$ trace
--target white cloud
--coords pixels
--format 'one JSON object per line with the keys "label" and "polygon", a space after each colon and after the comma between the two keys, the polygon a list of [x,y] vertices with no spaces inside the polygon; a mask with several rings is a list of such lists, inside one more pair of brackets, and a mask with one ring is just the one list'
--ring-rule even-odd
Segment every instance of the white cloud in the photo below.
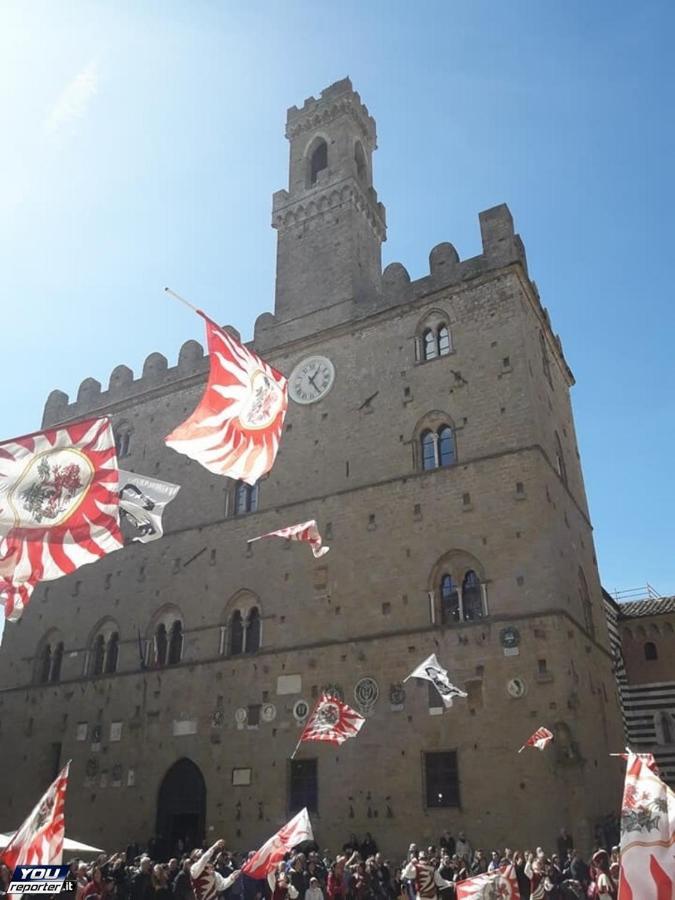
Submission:
{"label": "white cloud", "polygon": [[67,125],[85,116],[91,101],[97,91],[98,85],[98,67],[96,61],[91,61],[68,83],[55,102],[48,115],[45,122],[45,128],[48,133],[54,134]]}

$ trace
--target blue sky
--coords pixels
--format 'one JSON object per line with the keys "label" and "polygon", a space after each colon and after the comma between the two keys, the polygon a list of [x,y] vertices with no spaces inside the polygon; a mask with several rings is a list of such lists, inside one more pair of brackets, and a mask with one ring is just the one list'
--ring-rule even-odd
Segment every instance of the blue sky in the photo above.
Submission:
{"label": "blue sky", "polygon": [[348,74],[379,124],[374,185],[387,208],[389,231],[383,262],[402,261],[414,278],[426,273],[428,252],[436,243],[450,239],[464,258],[480,251],[477,212],[507,201],[527,247],[529,264],[578,382],[572,396],[603,581],[610,590],[652,584],[663,593],[675,593],[674,362],[675,301],[672,279],[675,139],[672,3],[563,0],[320,3],[314,2],[31,2],[5,0],[0,8],[0,302],[4,377],[3,438],[38,428],[45,396],[56,386],[74,396],[80,380],[93,375],[105,385],[113,366],[125,362],[138,374],[145,356],[158,349],[173,363],[183,340],[202,337],[199,320],[165,299],[163,286],[170,285],[250,337],[255,316],[273,305],[275,234],[270,227],[271,194],[287,184],[286,109]]}

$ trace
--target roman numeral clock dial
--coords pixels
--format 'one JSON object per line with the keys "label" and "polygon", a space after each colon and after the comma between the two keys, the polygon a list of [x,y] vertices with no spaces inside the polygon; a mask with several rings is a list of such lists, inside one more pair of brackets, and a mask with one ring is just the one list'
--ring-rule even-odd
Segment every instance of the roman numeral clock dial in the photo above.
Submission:
{"label": "roman numeral clock dial", "polygon": [[333,385],[335,377],[335,370],[333,364],[326,356],[312,356],[303,360],[295,366],[289,378],[289,392],[292,399],[297,403],[305,405],[317,402],[327,395]]}

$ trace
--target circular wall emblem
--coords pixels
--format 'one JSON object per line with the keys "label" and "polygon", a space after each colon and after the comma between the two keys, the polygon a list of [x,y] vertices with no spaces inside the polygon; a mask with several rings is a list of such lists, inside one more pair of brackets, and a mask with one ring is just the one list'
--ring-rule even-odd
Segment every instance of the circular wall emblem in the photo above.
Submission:
{"label": "circular wall emblem", "polygon": [[56,527],[65,522],[77,509],[86,497],[94,472],[92,464],[84,454],[72,447],[35,454],[8,494],[7,501],[13,515],[15,527],[28,528]]}
{"label": "circular wall emblem", "polygon": [[379,695],[379,687],[374,678],[368,676],[363,678],[358,681],[354,689],[354,696],[362,711],[367,712],[371,711],[377,702]]}
{"label": "circular wall emblem", "polygon": [[336,684],[329,683],[321,688],[321,693],[334,697],[344,702],[344,692],[341,686]]}
{"label": "circular wall emblem", "polygon": [[274,421],[284,405],[284,396],[278,384],[268,375],[260,369],[255,369],[250,376],[250,386],[249,395],[239,416],[239,420],[243,428],[250,430],[261,430],[269,427]]}
{"label": "circular wall emblem", "polygon": [[295,702],[293,709],[293,715],[296,721],[300,722],[305,721],[309,714],[309,707],[308,703],[304,700],[299,700]]}
{"label": "circular wall emblem", "polygon": [[526,685],[522,678],[517,677],[510,680],[507,684],[506,688],[509,695],[514,698],[521,698],[526,692]]}
{"label": "circular wall emblem", "polygon": [[269,723],[273,721],[276,717],[277,711],[275,706],[271,703],[266,703],[262,705],[261,713],[261,717],[264,722]]}
{"label": "circular wall emblem", "polygon": [[245,723],[247,719],[247,709],[242,707],[243,708],[238,708],[235,712],[235,721],[241,725]]}
{"label": "circular wall emblem", "polygon": [[510,626],[503,628],[500,632],[500,642],[503,647],[509,649],[517,647],[520,643],[520,634],[517,628]]}
{"label": "circular wall emblem", "polygon": [[222,710],[218,709],[213,712],[211,718],[211,724],[215,727],[219,727],[223,725],[224,719],[224,714]]}
{"label": "circular wall emblem", "polygon": [[390,702],[392,705],[401,706],[405,703],[406,694],[405,693],[405,689],[402,683],[399,682],[390,684]]}

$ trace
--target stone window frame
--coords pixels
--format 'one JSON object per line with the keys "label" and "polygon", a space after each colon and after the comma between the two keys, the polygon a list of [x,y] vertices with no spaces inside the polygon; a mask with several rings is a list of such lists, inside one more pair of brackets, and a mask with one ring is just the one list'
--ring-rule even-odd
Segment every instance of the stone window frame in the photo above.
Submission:
{"label": "stone window frame", "polygon": [[[413,466],[416,471],[425,472],[431,472],[441,469],[447,469],[452,468],[458,464],[459,458],[457,434],[457,427],[451,416],[444,411],[433,410],[426,413],[417,423],[414,430],[412,442],[413,450]],[[454,456],[451,462],[441,465],[439,448],[440,440],[440,432],[445,428],[449,428],[452,434]],[[424,456],[423,439],[431,434],[434,446],[434,467],[424,468]]]}
{"label": "stone window frame", "polygon": [[[219,645],[219,656],[235,659],[252,655],[258,652],[263,644],[263,616],[260,598],[253,592],[248,589],[241,589],[232,596],[226,605],[224,619],[220,626]],[[238,613],[242,627],[242,643],[241,650],[233,654],[231,649],[232,629],[232,620]],[[255,614],[258,630],[256,647],[250,646],[249,629]]]}
{"label": "stone window frame", "polygon": [[[428,586],[428,593],[431,597],[430,612],[432,624],[444,627],[452,627],[456,625],[482,622],[489,618],[488,587],[489,582],[482,564],[478,559],[465,550],[457,548],[446,552],[436,563],[431,570]],[[474,618],[466,618],[464,604],[465,582],[471,572],[476,576],[480,589],[481,615]],[[444,579],[449,577],[457,595],[457,618],[450,620],[444,610],[442,587]]]}
{"label": "stone window frame", "polygon": [[558,475],[565,486],[568,486],[568,477],[564,453],[561,440],[558,431],[554,431],[554,442],[555,446],[554,450],[555,456],[555,467]]}
{"label": "stone window frame", "polygon": [[[260,487],[262,479],[260,479],[253,485],[249,485],[245,482],[241,480],[236,480],[226,494],[226,517],[235,517],[247,515],[258,511],[260,507]],[[245,508],[240,508],[240,502],[239,497],[244,494],[246,495]]]}
{"label": "stone window frame", "polygon": [[64,654],[64,641],[61,632],[58,628],[50,628],[40,641],[35,655],[33,680],[36,685],[46,685],[59,683],[61,679],[61,673]]}
{"label": "stone window frame", "polygon": [[644,643],[643,648],[643,653],[645,661],[658,661],[659,658],[657,645],[654,641],[650,640]]}
{"label": "stone window frame", "polygon": [[[87,642],[83,668],[83,676],[88,677],[101,677],[116,674],[119,664],[120,628],[116,620],[111,617],[104,617],[93,629]],[[102,644],[103,650],[101,660],[100,671],[96,671],[97,667],[96,648],[97,643]],[[114,667],[112,653],[113,649],[115,650]]]}
{"label": "stone window frame", "polygon": [[135,429],[127,419],[122,419],[113,426],[113,433],[117,458],[122,459],[130,455],[130,449],[131,439]]}
{"label": "stone window frame", "polygon": [[[185,619],[177,604],[166,604],[157,611],[153,617],[147,631],[144,652],[144,661],[147,669],[161,669],[179,665],[184,659],[186,646],[185,635]],[[180,644],[178,658],[171,659],[172,643],[172,636],[176,631],[176,623],[179,627],[178,631],[180,638]],[[166,642],[164,651],[160,654],[160,629],[163,629],[161,636]]]}
{"label": "stone window frame", "polygon": [[[434,308],[427,311],[419,320],[416,327],[414,340],[415,352],[415,362],[420,365],[451,356],[456,352],[453,336],[453,325],[451,317],[448,312],[440,308]],[[428,334],[432,336],[433,355],[427,355]],[[447,348],[441,348],[441,340],[447,336]],[[444,330],[448,333],[443,337],[440,333]]]}
{"label": "stone window frame", "polygon": [[[328,135],[322,132],[312,134],[303,154],[303,164],[305,176],[305,189],[309,190],[317,186],[322,181],[321,173],[328,171],[330,167],[329,154],[330,140]],[[314,172],[313,168],[315,155],[322,145],[326,147],[325,164]]]}

